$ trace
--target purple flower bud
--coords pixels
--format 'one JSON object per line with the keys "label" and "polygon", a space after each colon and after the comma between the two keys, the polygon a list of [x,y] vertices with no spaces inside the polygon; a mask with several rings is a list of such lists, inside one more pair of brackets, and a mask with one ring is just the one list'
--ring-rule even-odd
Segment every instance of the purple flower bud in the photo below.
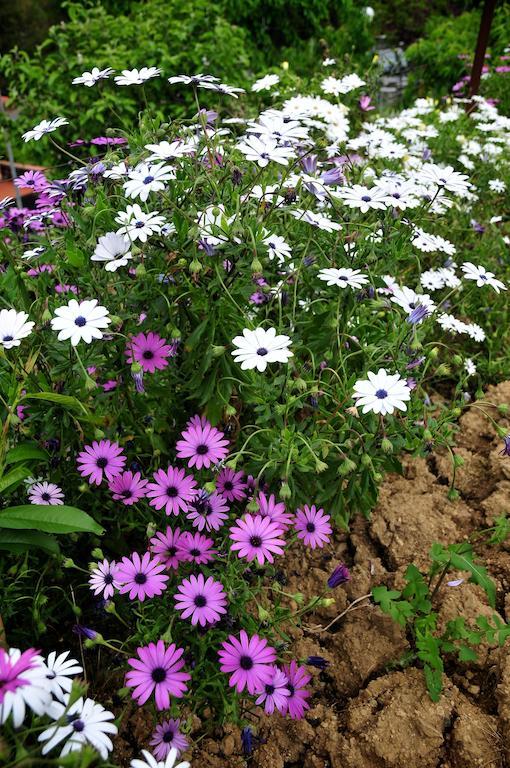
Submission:
{"label": "purple flower bud", "polygon": [[411,370],[415,368],[420,366],[425,360],[425,356],[423,356],[410,361],[406,366],[406,370]]}
{"label": "purple flower bud", "polygon": [[321,656],[309,656],[306,661],[306,664],[322,670],[326,669],[329,665],[329,662]]}
{"label": "purple flower bud", "polygon": [[408,387],[412,390],[415,388],[416,388],[417,384],[416,379],[412,378],[413,377],[408,377],[406,381]]}
{"label": "purple flower bud", "polygon": [[304,170],[307,174],[315,174],[317,167],[317,155],[306,155],[299,160]]}
{"label": "purple flower bud", "polygon": [[239,186],[241,183],[243,178],[243,174],[242,173],[239,169],[235,168],[232,173],[231,178],[232,184],[235,186]]}
{"label": "purple flower bud", "polygon": [[351,577],[349,570],[345,564],[340,563],[333,571],[328,579],[327,584],[330,589],[334,588],[349,581]]}
{"label": "purple flower bud", "polygon": [[250,756],[253,750],[253,741],[252,732],[249,727],[244,727],[241,732],[241,737],[243,752],[246,757]]}
{"label": "purple flower bud", "polygon": [[200,239],[198,242],[198,248],[206,253],[207,256],[213,256],[215,252],[214,246],[205,239]]}
{"label": "purple flower bud", "polygon": [[510,456],[510,435],[508,435],[504,438],[503,439],[504,443],[504,447],[502,451],[501,450],[500,455]]}
{"label": "purple flower bud", "polygon": [[312,265],[315,261],[315,257],[313,256],[306,256],[303,260],[303,262],[304,266],[308,267]]}
{"label": "purple flower bud", "polygon": [[320,177],[321,181],[325,184],[335,184],[339,183],[344,184],[345,182],[345,177],[339,167],[335,167],[337,168],[330,169],[322,173]]}
{"label": "purple flower bud", "polygon": [[418,304],[406,318],[406,322],[414,325],[419,323],[428,316],[429,312],[427,308],[420,304]]}
{"label": "purple flower bud", "polygon": [[423,151],[422,156],[423,161],[427,161],[431,158],[432,154],[431,150],[429,148],[425,148]]}
{"label": "purple flower bud", "polygon": [[92,629],[79,624],[75,624],[72,629],[73,632],[79,636],[87,639],[94,640],[97,638],[98,634],[95,630]]}
{"label": "purple flower bud", "polygon": [[136,372],[132,372],[132,376],[135,386],[136,392],[141,393],[145,392],[143,381],[143,370]]}

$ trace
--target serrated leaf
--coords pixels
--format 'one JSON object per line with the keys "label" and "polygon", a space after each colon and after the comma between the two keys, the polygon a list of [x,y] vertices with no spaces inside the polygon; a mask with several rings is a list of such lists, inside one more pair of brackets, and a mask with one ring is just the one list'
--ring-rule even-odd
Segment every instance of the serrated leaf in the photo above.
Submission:
{"label": "serrated leaf", "polygon": [[458,655],[459,661],[475,661],[475,662],[479,659],[475,650],[467,646],[463,645],[459,647]]}
{"label": "serrated leaf", "polygon": [[86,532],[100,535],[105,531],[91,516],[78,508],[65,505],[58,506],[48,505],[23,505],[0,510],[0,528],[15,529],[32,529],[50,533],[63,534],[75,532]]}
{"label": "serrated leaf", "polygon": [[5,550],[15,554],[22,553],[26,551],[41,549],[49,554],[58,554],[60,550],[58,542],[51,536],[47,534],[35,531],[13,530],[2,530],[0,533],[0,550]]}

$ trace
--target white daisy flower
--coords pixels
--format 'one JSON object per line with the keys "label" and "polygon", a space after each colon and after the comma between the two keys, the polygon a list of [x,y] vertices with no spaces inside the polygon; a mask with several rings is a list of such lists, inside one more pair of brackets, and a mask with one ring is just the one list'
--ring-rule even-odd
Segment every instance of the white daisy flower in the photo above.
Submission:
{"label": "white daisy flower", "polygon": [[496,279],[494,273],[486,270],[483,266],[479,265],[477,266],[470,262],[466,262],[461,265],[461,268],[464,273],[465,279],[472,280],[476,282],[477,287],[482,287],[485,285],[489,285],[499,294],[501,290],[507,290],[506,285],[502,282]]}
{"label": "white daisy flower", "polygon": [[2,309],[0,312],[0,345],[7,349],[14,347],[19,346],[22,339],[27,337],[31,332],[36,322],[31,321],[27,322],[29,315],[24,312],[18,312],[14,309]]}
{"label": "white daisy flower", "polygon": [[41,256],[47,249],[43,246],[38,246],[26,251],[22,255],[22,260],[28,260]]}
{"label": "white daisy flower", "polygon": [[126,211],[119,212],[115,220],[118,223],[123,225],[117,230],[117,234],[124,236],[125,239],[133,241],[138,240],[145,243],[149,237],[155,234],[160,234],[161,228],[165,223],[165,218],[159,214],[159,211],[154,211],[146,214],[137,203],[132,205],[128,205]]}
{"label": "white daisy flower", "polygon": [[13,197],[7,196],[0,199],[0,211],[4,210],[14,204],[15,201]]}
{"label": "white daisy flower", "polygon": [[259,92],[264,90],[268,90],[275,85],[279,83],[280,79],[278,75],[274,74],[269,74],[254,82],[251,87],[251,91],[255,92]]}
{"label": "white daisy flower", "polygon": [[242,336],[235,337],[232,342],[237,348],[230,353],[234,356],[236,362],[240,363],[243,370],[256,368],[260,372],[265,371],[268,363],[277,362],[286,363],[293,354],[288,348],[292,341],[287,335],[277,335],[274,328],[266,329],[259,327],[254,330],[244,329]]}
{"label": "white daisy flower", "polygon": [[385,192],[377,187],[369,188],[365,186],[356,184],[351,187],[345,187],[336,189],[331,195],[335,198],[340,198],[349,208],[358,208],[361,213],[366,213],[372,209],[385,210],[388,206],[388,198]]}
{"label": "white daisy flower", "polygon": [[53,650],[48,656],[45,662],[47,684],[53,696],[61,701],[65,701],[65,696],[70,693],[73,682],[73,677],[84,671],[76,659],[69,657],[70,651],[66,651],[58,655]]}
{"label": "white daisy flower", "polygon": [[193,153],[197,150],[194,142],[186,142],[182,140],[173,140],[172,142],[162,141],[157,144],[148,144],[144,147],[152,153],[148,160],[164,160],[180,158]]}
{"label": "white daisy flower", "polygon": [[486,339],[486,335],[484,330],[477,324],[473,323],[465,324],[466,332],[473,340],[478,342],[482,342]]}
{"label": "white daisy flower", "polygon": [[26,143],[32,139],[38,141],[45,135],[56,130],[60,127],[68,124],[68,120],[62,117],[58,117],[51,120],[43,120],[32,129],[23,134],[22,137]]}
{"label": "white daisy flower", "polygon": [[292,251],[290,246],[283,237],[271,234],[265,231],[265,237],[262,242],[267,246],[269,259],[272,260],[276,258],[280,264],[292,256]]}
{"label": "white daisy flower", "polygon": [[130,242],[123,237],[114,232],[110,232],[100,237],[97,244],[94,252],[91,257],[91,261],[103,262],[106,271],[115,272],[119,267],[127,265],[132,258],[130,250]]}
{"label": "white daisy flower", "polygon": [[283,146],[279,146],[276,140],[267,137],[261,138],[254,136],[247,136],[244,140],[237,144],[236,148],[244,154],[246,159],[257,163],[261,167],[265,167],[272,161],[276,162],[283,165],[288,165],[288,160],[296,155],[293,147]]}
{"label": "white daisy flower", "polygon": [[154,67],[143,67],[139,71],[138,69],[126,70],[122,70],[121,75],[116,76],[114,79],[116,84],[120,86],[128,86],[136,84],[141,84],[150,79],[159,76],[161,73],[161,69]]}
{"label": "white daisy flower", "polygon": [[107,734],[117,734],[117,726],[110,721],[114,719],[114,714],[108,711],[101,705],[88,698],[86,699],[80,698],[69,706],[67,695],[63,703],[54,701],[48,711],[49,716],[57,722],[42,732],[37,739],[41,742],[45,742],[41,753],[45,755],[65,739],[65,743],[60,753],[62,757],[74,751],[79,751],[87,744],[93,747],[100,755],[103,760],[107,759],[109,753],[114,748],[110,738]]}
{"label": "white daisy flower", "polygon": [[368,372],[368,380],[359,380],[355,383],[353,396],[357,407],[361,406],[363,414],[372,411],[377,414],[385,415],[393,413],[395,409],[407,411],[406,401],[410,400],[411,391],[407,384],[398,373],[390,375],[381,367],[377,373]]}
{"label": "white daisy flower", "polygon": [[429,294],[419,294],[406,286],[395,286],[393,289],[393,294],[391,297],[391,301],[404,309],[409,314],[419,306],[425,307],[430,314],[435,310],[436,306]]}
{"label": "white daisy flower", "polygon": [[14,727],[19,728],[25,719],[27,708],[40,716],[45,714],[52,701],[51,693],[47,685],[45,666],[42,657],[38,655],[31,649],[22,653],[19,649],[11,648],[6,651],[0,647],[0,663],[2,698],[0,702],[0,724],[4,724],[11,715]]}
{"label": "white daisy flower", "polygon": [[473,361],[472,359],[468,358],[464,361],[464,368],[468,376],[471,376],[476,374],[477,370],[476,366]]}
{"label": "white daisy flower", "polygon": [[184,75],[173,76],[168,78],[168,82],[171,84],[180,84],[193,85],[199,87],[208,87],[210,84],[219,82],[219,78],[209,75],[200,74],[192,76]]}
{"label": "white daisy flower", "polygon": [[494,192],[502,193],[506,190],[506,186],[505,182],[499,179],[491,179],[488,183],[489,189]]}
{"label": "white daisy flower", "polygon": [[303,221],[321,230],[328,232],[338,231],[342,230],[342,225],[333,221],[326,215],[308,210],[298,209],[289,210],[290,215],[291,215],[298,220]]}
{"label": "white daisy flower", "polygon": [[103,173],[103,178],[108,178],[114,180],[119,180],[125,177],[129,172],[128,166],[124,160],[119,163],[114,165]]}
{"label": "white daisy flower", "polygon": [[165,182],[170,180],[175,179],[175,172],[173,168],[163,163],[155,164],[140,163],[128,173],[128,179],[123,185],[126,195],[132,199],[139,198],[142,202],[146,202],[150,193],[155,192],[163,191],[166,186]]}
{"label": "white daisy flower", "polygon": [[190,762],[184,761],[177,764],[176,763],[179,753],[177,749],[173,747],[169,752],[164,760],[159,761],[150,753],[146,750],[142,750],[143,759],[131,759],[130,768],[190,768]]}
{"label": "white daisy flower", "polygon": [[322,66],[329,67],[327,66],[332,66],[336,64],[336,59],[332,58],[325,58],[322,62]]}
{"label": "white daisy flower", "polygon": [[456,172],[452,166],[447,166],[443,167],[436,164],[430,163],[423,166],[419,173],[419,177],[421,181],[430,184],[434,184],[456,194],[463,194],[468,191],[470,185],[468,176],[460,173]]}
{"label": "white daisy flower", "polygon": [[99,305],[96,299],[79,302],[75,299],[71,299],[67,306],[58,307],[55,311],[55,317],[51,319],[52,330],[59,331],[57,339],[62,340],[71,339],[71,344],[75,347],[82,339],[86,344],[91,343],[93,339],[101,339],[103,335],[102,329],[107,328],[111,321],[106,308]]}
{"label": "white daisy flower", "polygon": [[84,71],[81,76],[75,77],[72,81],[73,85],[83,84],[87,87],[92,87],[99,81],[103,79],[108,79],[110,75],[114,73],[113,68],[108,68],[101,70],[97,67],[93,67],[91,71]]}
{"label": "white daisy flower", "polygon": [[326,281],[327,285],[330,286],[335,285],[341,288],[349,287],[355,289],[361,289],[363,285],[368,282],[368,277],[359,270],[354,270],[350,268],[327,268],[319,271],[318,275],[319,279]]}

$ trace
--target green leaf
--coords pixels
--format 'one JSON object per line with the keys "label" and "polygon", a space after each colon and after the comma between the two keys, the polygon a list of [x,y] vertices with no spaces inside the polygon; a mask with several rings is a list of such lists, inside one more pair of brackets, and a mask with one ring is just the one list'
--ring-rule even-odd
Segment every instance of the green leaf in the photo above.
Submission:
{"label": "green leaf", "polygon": [[426,614],[430,613],[432,606],[429,596],[429,589],[422,574],[414,564],[410,564],[407,568],[405,574],[405,579],[407,584],[402,593],[402,596],[411,602],[414,612],[418,612]]}
{"label": "green leaf", "polygon": [[86,532],[100,535],[105,531],[93,518],[83,511],[77,508],[65,505],[60,506],[46,505],[24,505],[0,510],[0,528],[17,529],[33,529],[49,533],[63,534],[74,532]]}
{"label": "green leaf", "polygon": [[478,658],[477,654],[475,650],[463,645],[459,647],[458,655],[459,661],[474,661],[476,662]]}
{"label": "green leaf", "polygon": [[477,584],[483,588],[486,593],[491,607],[495,607],[496,601],[496,588],[495,584],[488,574],[486,569],[474,561],[473,551],[471,545],[467,543],[450,545],[446,550],[442,545],[434,544],[430,554],[433,561],[442,565],[449,565],[452,570],[460,570],[469,572],[471,575],[469,581]]}
{"label": "green leaf", "polygon": [[85,414],[89,414],[84,405],[76,398],[72,396],[64,395],[52,392],[39,392],[37,393],[28,393],[21,398],[21,400],[33,399],[47,401],[61,406],[69,410],[78,410]]}
{"label": "green leaf", "polygon": [[398,600],[401,596],[401,592],[394,590],[388,590],[386,586],[380,586],[372,588],[372,595],[375,602],[379,604],[382,611],[390,616],[394,621],[402,626],[406,623],[406,619],[410,617],[413,613],[413,606],[406,600]]}
{"label": "green leaf", "polygon": [[0,493],[5,491],[11,486],[15,487],[31,474],[31,468],[24,466],[18,466],[3,475],[0,479]]}
{"label": "green leaf", "polygon": [[29,531],[3,530],[0,536],[0,549],[9,551],[17,554],[34,549],[41,549],[50,554],[58,554],[60,550],[58,543],[52,536],[34,531]]}
{"label": "green leaf", "polygon": [[24,443],[19,445],[18,445],[8,451],[5,460],[6,465],[12,464],[27,460],[36,460],[47,461],[49,455],[34,443]]}

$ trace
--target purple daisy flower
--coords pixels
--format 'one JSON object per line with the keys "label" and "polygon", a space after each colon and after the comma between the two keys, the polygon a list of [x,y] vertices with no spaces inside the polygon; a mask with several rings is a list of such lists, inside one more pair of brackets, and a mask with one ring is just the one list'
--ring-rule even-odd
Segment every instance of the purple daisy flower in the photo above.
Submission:
{"label": "purple daisy flower", "polygon": [[272,522],[269,517],[258,515],[254,516],[247,514],[244,519],[238,519],[234,526],[230,528],[230,537],[234,542],[231,546],[232,551],[238,551],[238,557],[244,557],[250,562],[256,558],[260,566],[266,561],[274,563],[274,554],[283,555],[284,539],[280,538],[283,534],[282,528],[277,524]]}
{"label": "purple daisy flower", "polygon": [[189,744],[188,740],[180,731],[180,719],[169,719],[158,725],[152,734],[150,744],[153,749],[153,754],[158,761],[164,761],[172,748],[176,749],[179,754],[186,750]]}
{"label": "purple daisy flower", "polygon": [[290,665],[283,665],[283,671],[288,679],[287,686],[290,694],[285,700],[285,708],[284,712],[288,712],[292,719],[301,719],[304,715],[304,713],[309,707],[307,700],[311,695],[311,691],[307,690],[305,687],[312,678],[306,671],[304,667],[298,666],[295,661],[291,661]]}
{"label": "purple daisy flower", "polygon": [[57,484],[45,482],[38,482],[31,485],[28,491],[28,497],[31,504],[46,505],[64,505],[64,495],[62,490]]}
{"label": "purple daisy flower", "polygon": [[184,533],[182,543],[178,549],[177,556],[189,562],[193,562],[198,565],[212,561],[218,550],[213,549],[214,541],[199,533],[194,534],[188,533]]}
{"label": "purple daisy flower", "polygon": [[323,548],[324,544],[329,542],[332,529],[329,523],[330,515],[325,515],[323,509],[316,509],[316,505],[309,506],[304,504],[303,510],[297,509],[294,525],[299,539],[302,539],[305,545],[315,549],[316,547]]}
{"label": "purple daisy flower", "polygon": [[157,532],[155,536],[150,539],[151,546],[150,549],[153,554],[157,556],[160,561],[164,563],[166,569],[178,569],[180,562],[187,560],[182,551],[182,548],[188,536],[187,532],[181,532],[178,526],[174,531],[168,526],[165,532]]}
{"label": "purple daisy flower", "polygon": [[112,490],[113,499],[121,501],[126,505],[132,505],[145,496],[145,487],[148,481],[142,478],[139,472],[134,473],[130,471],[126,471],[113,478],[108,485],[111,492]]}
{"label": "purple daisy flower", "polygon": [[288,529],[293,521],[294,517],[292,514],[285,512],[285,504],[282,502],[276,502],[274,494],[271,494],[268,499],[263,492],[259,492],[257,503],[259,510],[259,514],[264,517],[268,517],[272,522],[277,524],[284,531]]}
{"label": "purple daisy flower", "polygon": [[273,714],[275,709],[285,714],[287,707],[286,700],[290,695],[287,676],[275,665],[271,667],[271,677],[270,681],[265,683],[257,693],[260,694],[256,700],[257,705],[264,703],[264,709],[267,714]]}
{"label": "purple daisy flower", "polygon": [[130,658],[127,663],[133,668],[126,675],[125,686],[133,688],[132,697],[141,706],[145,703],[154,691],[156,707],[159,710],[169,709],[170,705],[170,696],[181,699],[187,690],[187,682],[192,678],[188,673],[180,671],[185,663],[182,657],[184,652],[183,648],[177,648],[173,642],[167,648],[161,639],[156,643],[150,643],[145,647],[137,647],[137,654],[139,658]]}
{"label": "purple daisy flower", "polygon": [[188,467],[196,466],[197,469],[206,468],[223,460],[228,455],[228,442],[222,433],[210,424],[207,420],[195,416],[188,424],[186,429],[182,433],[182,439],[176,443],[176,450],[178,458],[189,458]]}
{"label": "purple daisy flower", "polygon": [[247,687],[249,694],[254,694],[262,688],[266,683],[270,683],[273,675],[272,666],[276,659],[276,650],[268,645],[267,641],[255,634],[250,638],[245,631],[241,630],[239,639],[231,634],[222,644],[222,649],[218,653],[220,661],[220,668],[222,672],[231,673],[229,680],[229,687],[235,687],[239,694]]}
{"label": "purple daisy flower", "polygon": [[120,585],[119,592],[123,594],[128,593],[131,600],[137,598],[142,601],[147,597],[151,598],[162,593],[166,588],[167,575],[162,573],[165,567],[157,558],[151,559],[149,552],[144,553],[142,559],[136,551],[130,558],[124,556],[118,566],[117,579]]}
{"label": "purple daisy flower", "polygon": [[203,490],[199,490],[197,494],[190,503],[188,512],[186,516],[199,531],[202,531],[205,527],[208,531],[213,530],[218,531],[223,525],[228,516],[225,512],[229,512],[229,508],[224,499],[219,493],[214,492],[210,494]]}
{"label": "purple daisy flower", "polygon": [[192,625],[200,624],[202,627],[219,621],[221,614],[226,614],[226,594],[222,584],[211,577],[207,578],[207,581],[201,573],[197,576],[192,575],[186,579],[178,586],[178,591],[174,596],[176,603],[176,610],[181,612],[181,618],[186,619],[191,617]]}
{"label": "purple daisy flower", "polygon": [[126,459],[122,454],[122,450],[117,443],[106,440],[102,440],[98,442],[93,440],[92,446],[86,445],[83,452],[77,456],[78,470],[83,477],[89,477],[89,483],[99,485],[102,481],[104,474],[109,482],[122,472]]}
{"label": "purple daisy flower", "polygon": [[90,587],[93,591],[95,596],[102,594],[105,600],[111,598],[120,585],[118,578],[119,568],[115,561],[109,562],[106,558],[102,562],[98,562],[96,566],[92,571],[89,580]]}
{"label": "purple daisy flower", "polygon": [[43,172],[38,171],[27,171],[13,180],[14,185],[19,188],[31,188],[36,192],[42,192],[45,188],[49,186],[49,183]]}
{"label": "purple daisy flower", "polygon": [[130,339],[125,353],[129,363],[137,362],[142,368],[144,372],[154,373],[155,371],[164,369],[168,364],[167,358],[171,356],[175,353],[173,347],[167,344],[166,340],[153,332],[146,334],[141,332]]}
{"label": "purple daisy flower", "polygon": [[241,471],[236,473],[233,469],[225,466],[218,474],[216,482],[216,490],[225,498],[229,501],[243,500],[246,496],[247,483],[245,481],[245,474]]}
{"label": "purple daisy flower", "polygon": [[165,471],[161,469],[155,472],[153,476],[155,482],[147,484],[147,497],[151,498],[150,505],[159,510],[164,507],[167,515],[173,514],[178,515],[181,511],[186,512],[190,509],[189,504],[195,496],[197,492],[195,479],[191,475],[187,476],[184,470],[170,467]]}

